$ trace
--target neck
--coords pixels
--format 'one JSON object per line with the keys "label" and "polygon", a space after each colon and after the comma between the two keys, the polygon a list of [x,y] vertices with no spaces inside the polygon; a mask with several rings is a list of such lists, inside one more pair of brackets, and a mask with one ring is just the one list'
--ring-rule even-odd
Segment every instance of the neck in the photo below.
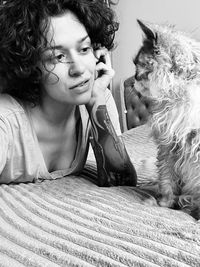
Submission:
{"label": "neck", "polygon": [[44,120],[49,124],[56,126],[65,126],[67,122],[73,118],[74,118],[75,115],[76,105],[64,104],[57,102],[45,99],[42,103],[31,110],[32,115],[35,117],[37,117],[41,119],[39,120]]}

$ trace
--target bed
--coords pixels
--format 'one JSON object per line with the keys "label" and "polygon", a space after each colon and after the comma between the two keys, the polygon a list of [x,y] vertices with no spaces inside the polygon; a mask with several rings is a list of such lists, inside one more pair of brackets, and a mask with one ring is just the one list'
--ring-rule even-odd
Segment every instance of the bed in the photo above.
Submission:
{"label": "bed", "polygon": [[25,266],[35,267],[78,266],[100,266],[111,267],[134,266],[149,267],[162,266],[173,267],[200,266],[200,223],[181,211],[159,207],[156,203],[154,186],[157,178],[155,161],[157,151],[155,143],[149,135],[148,125],[143,125],[124,132],[123,139],[129,154],[136,168],[138,175],[138,187],[132,187],[124,186],[103,188],[96,185],[95,180],[90,177],[89,173],[95,174],[95,162],[91,150],[89,155],[85,170],[81,176],[70,176],[63,179],[33,183],[14,185],[0,185],[0,266],[20,267]]}

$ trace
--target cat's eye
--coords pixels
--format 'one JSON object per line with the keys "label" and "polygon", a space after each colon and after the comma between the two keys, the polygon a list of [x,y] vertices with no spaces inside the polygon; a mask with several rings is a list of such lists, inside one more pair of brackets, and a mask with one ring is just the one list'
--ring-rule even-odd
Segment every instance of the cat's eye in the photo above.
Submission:
{"label": "cat's eye", "polygon": [[153,52],[154,52],[155,55],[160,55],[160,51],[159,48],[155,47]]}

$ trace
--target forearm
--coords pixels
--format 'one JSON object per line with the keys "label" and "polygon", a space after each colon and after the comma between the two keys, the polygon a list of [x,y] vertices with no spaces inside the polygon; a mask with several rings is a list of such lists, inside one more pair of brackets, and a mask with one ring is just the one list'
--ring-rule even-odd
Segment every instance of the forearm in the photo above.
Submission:
{"label": "forearm", "polygon": [[99,186],[122,185],[131,185],[135,186],[137,181],[136,172],[132,164],[122,140],[119,136],[118,138],[107,111],[106,105],[102,105],[95,105],[91,108],[87,107],[92,125],[91,130],[91,142],[94,152],[97,163],[98,182]]}

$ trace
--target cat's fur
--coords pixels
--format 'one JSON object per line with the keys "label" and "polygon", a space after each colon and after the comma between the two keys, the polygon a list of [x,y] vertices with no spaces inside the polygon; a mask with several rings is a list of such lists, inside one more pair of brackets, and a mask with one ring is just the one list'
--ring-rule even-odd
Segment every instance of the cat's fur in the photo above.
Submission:
{"label": "cat's fur", "polygon": [[161,206],[181,208],[198,220],[200,219],[200,43],[181,32],[176,31],[172,26],[148,24],[137,20],[144,34],[143,45],[134,59],[134,63],[136,68],[135,77],[135,87],[142,93],[147,93],[153,98],[150,120],[151,127],[158,143],[158,152],[157,163],[159,175],[159,189],[161,196],[159,203]]}

